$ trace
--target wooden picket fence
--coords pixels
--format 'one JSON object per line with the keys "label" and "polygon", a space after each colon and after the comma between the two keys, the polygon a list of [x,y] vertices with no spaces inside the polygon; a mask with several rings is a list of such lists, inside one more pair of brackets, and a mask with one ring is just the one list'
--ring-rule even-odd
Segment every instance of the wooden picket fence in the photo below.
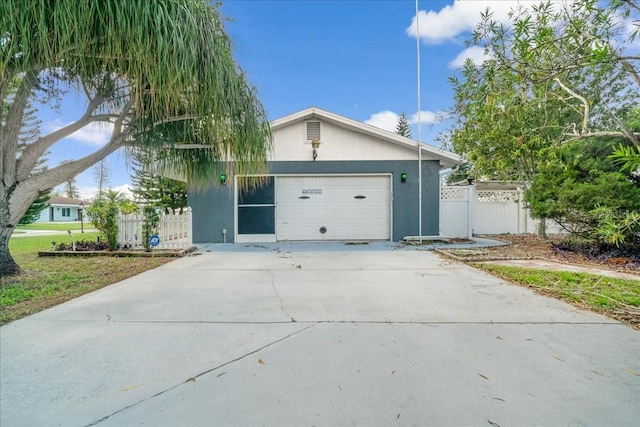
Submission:
{"label": "wooden picket fence", "polygon": [[[160,237],[160,242],[154,249],[177,250],[190,248],[193,244],[192,233],[192,214],[191,209],[186,207],[181,214],[160,214],[160,220],[154,233]],[[145,245],[142,240],[143,232],[143,224],[144,220],[143,215],[137,214],[130,215],[120,215],[118,219],[118,230],[119,228],[118,242],[121,248],[143,249]]]}

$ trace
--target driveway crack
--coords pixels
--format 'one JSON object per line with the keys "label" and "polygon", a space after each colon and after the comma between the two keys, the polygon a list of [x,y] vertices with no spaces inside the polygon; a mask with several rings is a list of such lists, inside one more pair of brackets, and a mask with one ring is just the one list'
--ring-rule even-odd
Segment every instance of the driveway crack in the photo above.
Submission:
{"label": "driveway crack", "polygon": [[315,326],[312,324],[287,335],[274,341],[268,343],[254,350],[202,372],[189,378],[183,382],[180,383],[126,406],[87,425],[84,427],[89,427],[97,425],[110,418],[129,409],[175,389],[189,382],[193,382],[198,378],[213,372],[231,364],[239,361],[247,357],[257,353],[269,347],[279,343],[289,338],[305,331]]}
{"label": "driveway crack", "polygon": [[285,310],[283,300],[279,292],[276,287],[275,282],[275,276],[271,270],[267,270],[267,271],[271,277],[271,285],[278,298],[280,302],[280,306],[281,310],[285,315],[287,317],[291,319],[291,322],[296,322],[296,320]]}

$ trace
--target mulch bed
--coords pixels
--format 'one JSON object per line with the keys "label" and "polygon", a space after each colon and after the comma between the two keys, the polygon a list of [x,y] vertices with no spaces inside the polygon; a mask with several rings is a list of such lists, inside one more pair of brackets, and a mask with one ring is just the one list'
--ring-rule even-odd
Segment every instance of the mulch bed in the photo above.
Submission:
{"label": "mulch bed", "polygon": [[58,251],[42,251],[38,252],[38,257],[57,257],[61,256],[84,257],[100,257],[104,256],[109,257],[182,257],[196,250],[195,245],[189,248],[181,250],[153,250],[149,252],[142,250],[115,250],[117,251],[101,250],[96,251],[90,250],[84,250],[70,251],[66,250]]}
{"label": "mulch bed", "polygon": [[633,249],[620,249],[613,247],[596,249],[571,245],[566,242],[566,235],[554,234],[545,239],[533,234],[521,234],[517,235],[500,235],[478,236],[509,243],[503,246],[484,247],[464,249],[456,249],[438,248],[437,252],[462,262],[476,262],[505,260],[542,259],[553,262],[621,271],[640,272],[640,252]]}

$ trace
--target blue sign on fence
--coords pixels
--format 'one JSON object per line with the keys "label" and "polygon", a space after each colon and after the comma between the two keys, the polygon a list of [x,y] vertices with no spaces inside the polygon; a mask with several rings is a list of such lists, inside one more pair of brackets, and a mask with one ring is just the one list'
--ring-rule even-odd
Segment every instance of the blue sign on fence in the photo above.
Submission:
{"label": "blue sign on fence", "polygon": [[155,247],[159,245],[160,241],[160,237],[156,234],[155,234],[150,237],[150,245],[153,247]]}

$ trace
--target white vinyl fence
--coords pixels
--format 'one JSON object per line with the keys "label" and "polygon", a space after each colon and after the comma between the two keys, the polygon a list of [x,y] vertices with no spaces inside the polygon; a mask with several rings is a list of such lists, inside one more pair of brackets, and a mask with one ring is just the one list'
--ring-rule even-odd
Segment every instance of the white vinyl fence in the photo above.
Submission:
{"label": "white vinyl fence", "polygon": [[[440,233],[442,237],[461,238],[470,238],[475,234],[511,234],[534,233],[538,231],[539,221],[531,218],[530,213],[524,202],[524,192],[520,190],[481,190],[477,191],[473,185],[467,186],[441,186],[440,207]],[[547,232],[554,233],[561,232],[560,228],[551,221],[546,221]]]}
{"label": "white vinyl fence", "polygon": [[[160,238],[159,245],[154,249],[186,249],[192,246],[192,214],[190,208],[185,208],[182,214],[160,214],[160,220],[155,232]],[[140,249],[144,248],[144,242],[142,241],[143,231],[143,215],[136,215],[121,215],[118,219],[118,225],[119,231],[118,242],[120,246],[135,249]]]}

